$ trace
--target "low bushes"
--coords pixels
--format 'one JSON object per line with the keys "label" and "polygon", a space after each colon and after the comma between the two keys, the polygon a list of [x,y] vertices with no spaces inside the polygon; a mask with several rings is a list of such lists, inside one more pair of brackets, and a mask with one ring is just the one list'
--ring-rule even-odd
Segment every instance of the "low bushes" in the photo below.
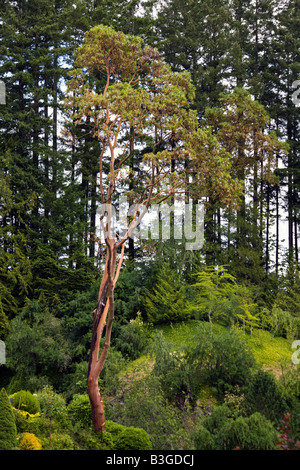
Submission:
{"label": "low bushes", "polygon": [[8,397],[5,389],[3,387],[0,393],[0,450],[10,450],[14,449],[17,445],[17,430],[13,411]]}
{"label": "low bushes", "polygon": [[32,433],[24,432],[19,444],[19,449],[22,450],[40,450],[42,449],[42,445],[39,439]]}
{"label": "low bushes", "polygon": [[133,427],[126,427],[117,435],[114,448],[117,450],[152,450],[152,445],[148,435],[145,430]]}
{"label": "low bushes", "polygon": [[278,437],[278,433],[270,421],[265,418],[264,416],[257,412],[248,417],[240,416],[232,412],[225,404],[214,408],[210,416],[206,417],[199,428],[194,437],[196,450],[232,450],[237,447],[241,450],[275,450]]}
{"label": "low bushes", "polygon": [[39,412],[40,412],[40,405],[38,400],[36,396],[33,395],[30,391],[26,390],[20,390],[9,397],[15,408],[21,410],[25,411],[31,414],[35,414]]}

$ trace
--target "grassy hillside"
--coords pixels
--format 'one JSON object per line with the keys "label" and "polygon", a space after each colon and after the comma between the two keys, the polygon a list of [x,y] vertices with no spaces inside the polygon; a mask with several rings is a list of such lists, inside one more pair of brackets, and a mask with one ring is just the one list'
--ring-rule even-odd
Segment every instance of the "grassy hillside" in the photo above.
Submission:
{"label": "grassy hillside", "polygon": [[[240,333],[246,342],[250,347],[256,360],[257,364],[262,365],[264,369],[270,369],[277,378],[281,372],[281,366],[284,365],[286,367],[292,364],[291,358],[294,351],[291,347],[292,341],[286,339],[281,337],[274,337],[270,332],[262,330],[254,329],[252,335]],[[203,327],[210,331],[209,324],[205,322],[194,320],[181,323],[177,323],[173,325],[163,325],[155,327],[152,333],[162,332],[164,336],[168,341],[172,342],[174,346],[174,350],[180,349],[186,345],[195,345],[200,331]],[[135,371],[135,374],[144,373],[151,368],[151,364],[153,360],[150,355],[143,355],[142,357],[130,363],[126,371],[128,373]],[[226,327],[216,324],[212,327],[215,332],[224,330]]]}

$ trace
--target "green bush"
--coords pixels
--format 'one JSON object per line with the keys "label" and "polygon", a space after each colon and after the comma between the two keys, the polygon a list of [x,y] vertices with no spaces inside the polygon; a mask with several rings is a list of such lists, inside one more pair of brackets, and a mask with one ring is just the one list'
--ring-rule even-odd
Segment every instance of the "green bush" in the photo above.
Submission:
{"label": "green bush", "polygon": [[183,350],[174,350],[173,344],[165,338],[161,331],[154,336],[153,343],[153,351],[155,354],[155,361],[152,374],[158,378],[165,396],[170,400],[178,400],[180,396],[183,400],[187,396],[189,396],[190,388],[190,373],[187,361],[187,356]]}
{"label": "green bush", "polygon": [[278,438],[278,434],[271,422],[258,412],[254,413],[249,417],[239,416],[231,412],[227,405],[223,405],[213,409],[211,415],[203,420],[202,424],[194,437],[195,446],[197,450],[232,450],[237,447],[242,450],[275,450]]}
{"label": "green bush", "polygon": [[262,370],[258,370],[252,377],[245,392],[245,408],[248,415],[249,415],[257,411],[264,415],[268,419],[272,421],[278,421],[283,415],[286,410],[286,406],[284,398],[280,388],[277,383],[275,378],[271,372]]}
{"label": "green bush", "polygon": [[138,428],[132,427],[128,427],[118,434],[115,443],[115,450],[152,450],[152,444],[148,435],[145,430]]}
{"label": "green bush", "polygon": [[85,450],[114,450],[114,441],[112,436],[110,432],[106,431],[98,434],[92,433],[86,437],[84,447]]}
{"label": "green bush", "polygon": [[228,330],[220,332],[210,332],[203,330],[197,344],[189,353],[187,361],[187,367],[189,371],[190,381],[193,394],[196,395],[204,385],[208,385],[213,388],[219,398],[223,398],[226,391],[233,391],[237,385],[242,389],[245,387],[251,375],[252,369],[255,364],[255,360],[251,350],[244,341],[242,335],[232,330]]}
{"label": "green bush", "polygon": [[106,411],[107,419],[116,421],[124,426],[142,428],[146,431],[152,443],[154,449],[166,450],[175,449],[190,449],[191,443],[190,435],[184,427],[182,420],[182,414],[167,399],[163,394],[161,388],[158,377],[146,375],[133,381],[125,391],[123,397],[123,403],[116,401],[112,407],[108,407]]}
{"label": "green bush", "polygon": [[92,425],[92,415],[91,406],[88,394],[78,394],[74,395],[73,399],[70,403],[67,408],[67,412],[71,419],[73,423],[79,424],[82,428],[86,429],[90,429]]}
{"label": "green bush", "polygon": [[195,442],[195,446],[197,450],[215,450],[215,444],[213,436],[204,426],[200,426],[194,438]]}
{"label": "green bush", "polygon": [[124,325],[121,326],[117,337],[115,343],[116,348],[121,352],[123,356],[131,360],[137,359],[143,352],[149,343],[149,340],[146,333],[145,328],[141,319],[138,314],[137,318]]}
{"label": "green bush", "polygon": [[59,432],[55,432],[51,434],[51,441],[49,441],[49,438],[45,438],[41,439],[44,451],[45,450],[74,450],[75,445],[73,440],[68,434]]}
{"label": "green bush", "polygon": [[28,411],[19,410],[13,407],[13,411],[15,419],[18,434],[28,431],[33,432],[31,431],[32,425],[32,423],[36,420],[40,420],[40,418],[39,413],[33,415],[27,412]]}
{"label": "green bush", "polygon": [[121,424],[114,422],[110,420],[108,420],[105,422],[105,426],[106,432],[108,432],[112,435],[114,440],[115,440],[118,435],[125,429],[125,426]]}
{"label": "green bush", "polygon": [[26,411],[31,414],[35,414],[39,412],[40,412],[40,405],[38,400],[36,396],[33,395],[30,391],[26,390],[21,390],[17,392],[10,396],[10,399],[13,400],[13,406],[17,409],[23,410]]}
{"label": "green bush", "polygon": [[8,397],[5,389],[3,387],[0,393],[0,450],[12,450],[17,446],[17,442],[16,438],[17,434],[17,431],[14,414]]}

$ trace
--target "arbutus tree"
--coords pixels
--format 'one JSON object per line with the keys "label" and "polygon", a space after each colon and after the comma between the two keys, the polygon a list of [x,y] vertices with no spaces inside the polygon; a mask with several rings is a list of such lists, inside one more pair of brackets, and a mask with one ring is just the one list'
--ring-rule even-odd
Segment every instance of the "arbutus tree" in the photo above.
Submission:
{"label": "arbutus tree", "polygon": [[[204,154],[206,173],[218,174],[221,167],[226,174],[224,179],[216,178],[216,191],[227,200],[231,200],[230,193],[236,193],[236,186],[233,179],[231,188],[229,157],[215,142],[212,163],[207,156],[207,143],[210,131],[199,130],[196,113],[188,108],[194,97],[194,89],[188,72],[174,73],[162,59],[158,51],[148,46],[143,47],[141,38],[116,31],[110,27],[99,25],[87,32],[83,44],[77,51],[75,59],[75,69],[69,82],[65,105],[72,125],[84,125],[99,144],[99,199],[102,207],[101,220],[105,235],[106,257],[98,298],[98,303],[93,313],[92,337],[88,373],[88,391],[92,409],[93,426],[96,432],[105,431],[105,417],[98,381],[109,351],[114,313],[114,291],[124,258],[125,243],[132,237],[143,216],[151,205],[170,200],[176,194],[185,193],[190,178],[201,166],[201,159]],[[135,209],[127,219],[127,225],[122,234],[113,234],[112,215],[112,205],[122,188],[125,195],[129,198]],[[141,151],[137,170],[133,175],[130,160],[135,147],[137,143]],[[199,194],[205,190],[205,174],[202,180],[199,174],[197,184]],[[76,136],[69,130],[66,122],[65,137],[75,141]],[[100,341],[105,330],[104,345],[100,351]],[[176,159],[176,173],[172,163]]]}

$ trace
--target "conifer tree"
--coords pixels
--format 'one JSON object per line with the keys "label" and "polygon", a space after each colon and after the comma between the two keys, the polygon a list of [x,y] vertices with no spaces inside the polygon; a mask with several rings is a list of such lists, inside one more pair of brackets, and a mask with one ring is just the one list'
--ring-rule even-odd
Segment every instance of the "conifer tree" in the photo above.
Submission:
{"label": "conifer tree", "polygon": [[12,450],[17,447],[17,441],[16,437],[17,435],[17,431],[14,414],[13,413],[12,407],[7,395],[6,391],[3,387],[0,393],[0,450]]}

